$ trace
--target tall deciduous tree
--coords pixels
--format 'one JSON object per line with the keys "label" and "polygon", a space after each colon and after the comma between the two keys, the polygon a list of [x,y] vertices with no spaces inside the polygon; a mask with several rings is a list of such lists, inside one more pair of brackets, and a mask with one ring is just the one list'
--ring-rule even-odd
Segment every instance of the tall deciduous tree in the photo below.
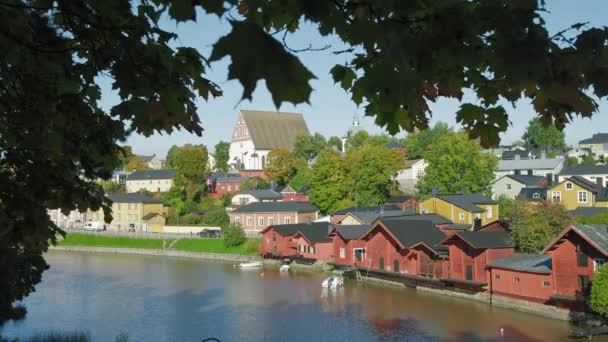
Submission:
{"label": "tall deciduous tree", "polygon": [[573,223],[573,219],[565,208],[560,204],[555,204],[545,201],[534,203],[522,200],[516,200],[512,212],[512,216],[510,236],[519,249],[528,252],[538,252],[544,248],[561,232],[569,225]]}
{"label": "tall deciduous tree", "polygon": [[269,152],[267,158],[266,164],[264,170],[265,173],[271,181],[274,181],[280,184],[286,184],[289,180],[293,174],[295,170],[295,160],[292,154],[288,150],[282,149],[276,149]]}
{"label": "tall deciduous tree", "polygon": [[453,129],[443,122],[438,122],[433,128],[409,134],[405,140],[405,146],[407,150],[407,156],[411,159],[417,159],[424,158],[424,154],[428,149],[430,145],[446,135],[453,133]]}
{"label": "tall deciduous tree", "polygon": [[590,308],[597,313],[605,317],[608,317],[608,265],[603,265],[594,273],[593,282],[592,281],[589,303]]}
{"label": "tall deciduous tree", "polygon": [[384,203],[391,190],[396,190],[396,185],[394,179],[398,171],[404,168],[404,161],[400,152],[396,150],[389,150],[384,146],[380,146],[367,144],[355,149],[351,149],[346,156],[344,162],[347,178],[347,187],[349,191],[349,196],[358,206],[367,206],[376,205]]}
{"label": "tall deciduous tree", "polygon": [[206,148],[201,145],[195,145],[187,144],[177,149],[173,163],[175,169],[174,182],[175,186],[183,188],[187,194],[189,198],[193,198],[195,194],[202,190],[205,184],[206,178],[209,172],[208,163],[208,156]]}
{"label": "tall deciduous tree", "polygon": [[132,155],[129,160],[125,166],[125,170],[130,172],[137,171],[145,170],[149,169],[149,166],[145,163],[142,160],[139,156],[135,155]]}
{"label": "tall deciduous tree", "polygon": [[343,159],[340,154],[330,149],[326,149],[321,152],[312,168],[312,176],[310,180],[310,184],[311,188],[309,194],[312,202],[323,212],[327,213],[340,209],[347,198],[348,190],[348,177]]}
{"label": "tall deciduous tree", "polygon": [[336,136],[333,136],[328,139],[328,146],[338,151],[341,151],[342,149],[342,139]]}
{"label": "tall deciduous tree", "polygon": [[441,193],[454,193],[459,192],[463,189],[468,193],[483,193],[490,194],[489,184],[494,178],[494,171],[497,165],[497,159],[494,155],[481,153],[480,144],[475,140],[470,140],[465,133],[451,133],[440,138],[429,146],[424,156],[428,164],[423,177],[415,186],[422,195],[429,195],[436,186]]}
{"label": "tall deciduous tree", "polygon": [[360,147],[364,145],[368,140],[370,137],[369,133],[365,131],[361,130],[352,135],[347,138],[345,145],[347,150]]}
{"label": "tall deciduous tree", "polygon": [[535,148],[563,148],[566,146],[565,141],[565,133],[556,128],[556,127],[552,122],[544,126],[540,119],[535,118],[530,120],[525,132],[522,137],[527,146]]}
{"label": "tall deciduous tree", "polygon": [[165,159],[165,167],[169,169],[173,169],[175,166],[174,167],[175,158],[179,149],[180,148],[176,145],[172,145],[168,151],[166,156]]}
{"label": "tall deciduous tree", "polygon": [[228,167],[229,153],[230,143],[225,141],[220,141],[215,145],[214,156],[217,169],[223,171],[228,171]]}
{"label": "tall deciduous tree", "polygon": [[319,133],[315,133],[314,135],[308,135],[304,134],[296,137],[296,141],[294,145],[292,153],[295,158],[301,158],[308,161],[316,157],[318,153],[327,147],[327,142],[324,136]]}

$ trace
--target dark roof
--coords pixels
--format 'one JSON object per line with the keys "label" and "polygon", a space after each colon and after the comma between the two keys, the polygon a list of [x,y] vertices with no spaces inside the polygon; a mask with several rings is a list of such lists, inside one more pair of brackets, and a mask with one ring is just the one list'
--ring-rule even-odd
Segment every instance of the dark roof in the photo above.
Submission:
{"label": "dark roof", "polygon": [[570,210],[570,214],[573,216],[579,216],[590,217],[595,215],[604,213],[608,211],[608,207],[579,207],[573,210]]}
{"label": "dark roof", "polygon": [[471,245],[476,248],[503,248],[514,247],[513,243],[509,241],[508,233],[499,231],[466,231],[455,234],[455,236],[458,236]]}
{"label": "dark roof", "polygon": [[[522,188],[517,196],[531,201],[535,201],[546,200],[547,196],[547,189],[545,188],[533,187],[529,188]],[[538,194],[539,197],[537,198],[534,197],[534,194]]]}
{"label": "dark roof", "polygon": [[473,227],[473,225],[471,224],[457,224],[451,223],[453,224],[447,224],[441,228],[451,230],[467,230]]}
{"label": "dark roof", "polygon": [[486,211],[476,205],[478,204],[495,204],[499,203],[484,195],[480,194],[451,194],[449,195],[437,195],[436,197],[441,199],[447,202],[455,205],[470,212],[477,213],[482,213]]}
{"label": "dark roof", "polygon": [[342,237],[347,240],[356,239],[360,238],[369,228],[369,225],[336,225],[335,227]]}
{"label": "dark roof", "polygon": [[242,176],[238,173],[224,172],[219,171],[217,172],[213,172],[209,174],[208,178],[213,179],[215,179],[216,183],[231,183],[244,182],[250,179],[250,177]]}
{"label": "dark roof", "polygon": [[592,166],[584,165],[580,165],[578,166],[568,166],[564,167],[560,173],[560,175],[568,176],[581,175],[604,174],[608,174],[608,165],[596,165]]}
{"label": "dark roof", "polygon": [[565,179],[565,181],[569,181],[580,186],[585,189],[596,194],[596,201],[604,201],[608,200],[608,188],[604,187],[603,184],[599,185],[597,183],[590,181],[585,178],[581,176],[572,176]]}
{"label": "dark roof", "polygon": [[153,212],[151,212],[147,214],[142,217],[142,220],[146,221],[154,217],[159,215],[160,214]]}
{"label": "dark roof", "polygon": [[529,158],[531,154],[531,152],[527,150],[526,150],[514,149],[516,150],[503,151],[501,155],[501,159],[506,160],[514,160],[516,155],[520,156],[521,159]]}
{"label": "dark roof", "polygon": [[304,230],[312,226],[313,225],[320,225],[320,224],[324,225],[327,230],[328,225],[327,221],[322,223],[315,223],[307,224],[305,223],[291,224],[273,225],[268,227],[273,229],[279,233],[284,236],[293,235],[299,231],[300,230]]}
{"label": "dark roof", "polygon": [[174,174],[175,174],[175,170],[165,169],[159,170],[146,170],[136,171],[127,176],[127,181],[138,180],[150,180],[169,179],[173,178]]}
{"label": "dark roof", "polygon": [[382,214],[379,212],[368,211],[360,212],[354,213],[356,212],[351,212],[350,214],[359,220],[366,224],[370,224],[377,219],[381,217],[384,218],[397,217],[404,216],[404,212],[400,209],[398,210],[385,210]]}
{"label": "dark roof", "polygon": [[405,220],[381,220],[381,223],[384,224],[391,233],[406,248],[412,247],[420,243],[424,243],[431,248],[435,248],[446,237],[443,233],[429,221]]}
{"label": "dark roof", "polygon": [[136,156],[144,163],[148,163],[152,161],[154,159],[155,155],[150,156],[138,155]]}
{"label": "dark roof", "polygon": [[254,202],[236,209],[231,212],[316,212],[319,210],[309,202],[291,202]]}
{"label": "dark roof", "polygon": [[550,274],[552,271],[552,259],[550,254],[535,254],[517,253],[510,256],[492,261],[487,266],[511,270],[544,274]]}
{"label": "dark roof", "polygon": [[332,241],[329,237],[329,233],[334,230],[332,225],[326,222],[315,222],[317,223],[305,224],[299,224],[300,228],[297,233],[301,234],[305,239],[312,243],[327,242]]}
{"label": "dark roof", "polygon": [[541,176],[527,175],[507,175],[504,177],[508,177],[520,183],[527,185],[534,185],[538,186],[542,180],[546,180],[546,178]]}
{"label": "dark roof", "polygon": [[401,195],[397,196],[392,196],[385,202],[390,203],[402,203],[412,199],[413,198],[414,198],[413,196],[405,195]]}
{"label": "dark roof", "polygon": [[579,144],[599,144],[608,143],[608,133],[596,133],[598,134],[593,134],[592,138],[590,138],[579,141]]}
{"label": "dark roof", "polygon": [[597,246],[604,255],[608,255],[608,225],[574,225],[573,227],[577,232],[591,241]]}
{"label": "dark roof", "polygon": [[112,202],[119,203],[165,203],[161,199],[155,198],[139,193],[130,193],[126,194],[122,193],[114,193],[107,196]]}
{"label": "dark roof", "polygon": [[381,206],[377,206],[359,207],[350,207],[336,211],[331,215],[345,215],[349,213],[356,214],[354,213],[369,212],[379,212],[380,208],[384,208],[384,211],[391,210],[401,211],[401,208],[398,207],[393,205],[385,205]]}
{"label": "dark roof", "polygon": [[424,214],[404,215],[384,218],[383,220],[418,220],[431,221],[434,225],[445,224],[449,224],[454,223],[446,218],[438,214],[433,213],[431,214]]}
{"label": "dark roof", "polygon": [[279,193],[275,191],[268,189],[251,189],[247,190],[243,190],[238,193],[241,194],[248,194],[260,200],[271,199],[281,199],[282,195]]}

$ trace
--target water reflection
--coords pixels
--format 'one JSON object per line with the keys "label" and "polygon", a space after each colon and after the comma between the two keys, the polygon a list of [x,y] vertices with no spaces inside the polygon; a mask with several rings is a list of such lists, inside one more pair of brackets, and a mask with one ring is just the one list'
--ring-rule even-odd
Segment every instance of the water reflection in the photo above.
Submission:
{"label": "water reflection", "polygon": [[241,271],[230,264],[140,256],[53,252],[48,255],[51,267],[38,291],[25,301],[29,314],[25,320],[7,325],[2,333],[10,337],[22,337],[46,330],[87,329],[96,341],[111,341],[122,330],[127,331],[134,341],[199,341],[204,337],[217,337],[224,341],[515,341],[564,341],[570,327],[566,323],[511,311],[493,308],[487,305],[423,293],[410,289],[398,289],[368,285],[347,281],[343,289],[325,291],[319,287],[324,275],[304,272],[281,273],[268,270],[255,270]]}

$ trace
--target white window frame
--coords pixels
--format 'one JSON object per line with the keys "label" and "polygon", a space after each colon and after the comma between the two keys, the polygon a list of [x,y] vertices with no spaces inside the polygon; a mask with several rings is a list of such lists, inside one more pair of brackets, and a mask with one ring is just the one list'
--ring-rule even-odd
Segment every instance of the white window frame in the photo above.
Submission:
{"label": "white window frame", "polygon": [[511,184],[512,183],[506,183],[505,186],[505,190],[510,190],[512,189]]}
{"label": "white window frame", "polygon": [[268,225],[270,226],[274,225],[274,217],[268,217]]}
{"label": "white window frame", "polygon": [[310,254],[315,255],[315,248],[316,247],[312,246],[310,247],[310,251],[311,249]]}
{"label": "white window frame", "polygon": [[291,217],[288,216],[284,217],[284,224],[290,224],[290,218]]}
{"label": "white window frame", "polygon": [[422,210],[422,214],[428,214],[429,212],[428,208],[423,208]]}
{"label": "white window frame", "polygon": [[546,280],[543,280],[542,282],[542,286],[543,288],[547,288],[550,287],[550,281]]}
{"label": "white window frame", "polygon": [[234,223],[236,224],[240,224],[240,217],[238,216],[234,218]]}
{"label": "white window frame", "polygon": [[[588,192],[586,191],[578,191],[577,194],[577,203],[588,203]],[[584,195],[584,200],[581,200],[581,195]]]}
{"label": "white window frame", "polygon": [[[551,199],[552,203],[557,203],[561,203],[561,191],[552,191],[551,194]],[[555,202],[555,200],[556,194],[559,199],[557,202]]]}
{"label": "white window frame", "polygon": [[459,215],[459,220],[464,220],[465,218],[465,214],[464,212],[460,212]]}
{"label": "white window frame", "polygon": [[533,199],[538,199],[540,198],[540,194],[538,193],[534,193],[532,196]]}
{"label": "white window frame", "polygon": [[258,217],[258,226],[264,226],[264,217]]}
{"label": "white window frame", "polygon": [[568,190],[572,190],[573,188],[573,183],[569,182],[566,182],[565,185],[565,189]]}
{"label": "white window frame", "polygon": [[606,263],[606,260],[602,258],[594,258],[593,261],[593,269],[595,273],[600,267]]}
{"label": "white window frame", "polygon": [[341,247],[340,249],[339,247],[339,257],[341,258],[345,258],[345,248]]}
{"label": "white window frame", "polygon": [[493,211],[491,206],[487,208],[486,213],[486,218],[491,218],[493,215]]}
{"label": "white window frame", "polygon": [[246,219],[246,226],[252,226],[253,224],[253,220],[251,216],[247,216]]}
{"label": "white window frame", "polygon": [[357,247],[359,248],[353,248],[353,260],[357,261],[356,256],[358,250],[362,251],[361,255],[362,257],[362,258],[361,262],[365,261],[365,248]]}

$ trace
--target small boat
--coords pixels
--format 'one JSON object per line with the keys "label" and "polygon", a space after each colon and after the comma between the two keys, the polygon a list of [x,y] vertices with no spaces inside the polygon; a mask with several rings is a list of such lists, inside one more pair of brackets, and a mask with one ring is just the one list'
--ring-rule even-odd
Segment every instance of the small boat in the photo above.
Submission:
{"label": "small boat", "polygon": [[263,265],[264,264],[260,261],[256,262],[242,263],[237,266],[240,268],[253,268],[262,267]]}
{"label": "small boat", "polygon": [[329,288],[333,289],[338,288],[343,286],[344,282],[343,277],[341,276],[333,276],[326,278],[322,283],[322,287],[325,288]]}
{"label": "small boat", "polygon": [[290,267],[289,265],[283,264],[285,265],[281,265],[279,270],[281,271],[279,272],[288,272]]}

